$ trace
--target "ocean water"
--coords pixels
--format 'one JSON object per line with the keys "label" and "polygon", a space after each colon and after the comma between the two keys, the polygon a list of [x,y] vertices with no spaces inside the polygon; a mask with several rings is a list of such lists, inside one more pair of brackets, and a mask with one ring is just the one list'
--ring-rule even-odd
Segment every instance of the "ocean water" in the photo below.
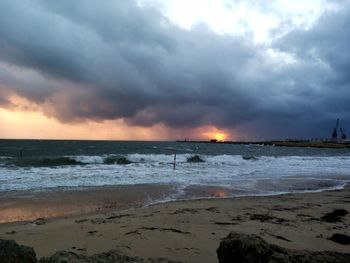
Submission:
{"label": "ocean water", "polygon": [[[58,189],[77,190],[94,187],[122,187],[140,185],[169,186],[173,190],[163,195],[163,199],[173,199],[251,195],[267,195],[293,192],[314,191],[342,188],[350,179],[350,149],[340,149],[292,148],[255,145],[246,145],[203,143],[163,142],[87,141],[22,140],[0,140],[0,196],[10,193],[23,192],[50,192]],[[189,162],[188,158],[198,156],[204,162]],[[173,170],[174,154],[176,154],[176,168]],[[224,194],[212,189],[225,189]]]}

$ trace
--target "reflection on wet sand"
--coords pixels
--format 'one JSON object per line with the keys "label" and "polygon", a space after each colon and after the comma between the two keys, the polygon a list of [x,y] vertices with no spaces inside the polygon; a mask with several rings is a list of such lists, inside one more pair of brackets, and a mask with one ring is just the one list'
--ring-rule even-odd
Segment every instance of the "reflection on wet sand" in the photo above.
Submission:
{"label": "reflection on wet sand", "polygon": [[[33,207],[35,206],[30,207],[22,206],[23,207],[0,208],[0,223],[14,222],[19,221],[29,221],[34,220],[40,218],[61,217],[61,216],[74,214],[78,211],[68,207],[49,207],[51,208],[45,207]],[[89,212],[88,209],[84,212]],[[94,211],[92,208],[90,212]],[[79,211],[82,212],[84,211]]]}
{"label": "reflection on wet sand", "polygon": [[222,198],[228,196],[228,192],[224,190],[219,190],[215,191],[215,192],[214,196],[217,197]]}
{"label": "reflection on wet sand", "polygon": [[77,190],[65,189],[54,190],[42,192],[25,192],[7,193],[0,196],[0,223],[23,221],[31,221],[40,218],[45,218],[60,217],[98,212],[102,212],[114,210],[122,210],[147,205],[157,202],[184,199],[213,198],[223,198],[243,194],[239,191],[224,187],[205,185],[194,185],[186,187],[183,191],[179,191],[175,186],[154,184],[150,185],[145,184],[143,185],[138,185],[106,187],[94,187]]}
{"label": "reflection on wet sand", "polygon": [[19,221],[31,221],[40,218],[63,217],[63,216],[83,214],[113,210],[120,210],[144,205],[156,202],[165,198],[173,193],[173,189],[169,186],[161,185],[133,185],[135,186],[100,187],[77,190],[69,190],[65,189],[34,193],[25,192],[8,194],[0,196],[0,223],[14,222]]}
{"label": "reflection on wet sand", "polygon": [[194,185],[185,188],[184,198],[187,199],[198,198],[222,198],[237,195],[240,193],[232,189],[224,187],[205,185]]}

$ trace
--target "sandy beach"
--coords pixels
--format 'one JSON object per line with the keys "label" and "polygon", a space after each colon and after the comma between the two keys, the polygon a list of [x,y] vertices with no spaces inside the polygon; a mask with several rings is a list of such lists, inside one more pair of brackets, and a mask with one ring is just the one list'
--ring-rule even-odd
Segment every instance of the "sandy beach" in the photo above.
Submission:
{"label": "sandy beach", "polygon": [[38,258],[51,255],[60,250],[72,251],[79,254],[89,255],[114,249],[118,250],[130,256],[138,256],[143,258],[154,257],[164,257],[185,262],[217,262],[216,250],[222,238],[226,237],[230,231],[257,234],[270,243],[293,249],[306,249],[314,251],[328,250],[342,252],[349,252],[349,245],[342,245],[328,239],[335,233],[350,235],[350,214],[335,219],[326,215],[337,209],[344,209],[350,212],[350,188],[348,185],[345,189],[315,193],[286,194],[277,196],[245,197],[170,202],[120,211],[112,211],[95,213],[87,215],[72,216],[57,218],[48,218],[31,221],[0,224],[0,239],[12,239],[21,244],[33,247],[37,254]]}

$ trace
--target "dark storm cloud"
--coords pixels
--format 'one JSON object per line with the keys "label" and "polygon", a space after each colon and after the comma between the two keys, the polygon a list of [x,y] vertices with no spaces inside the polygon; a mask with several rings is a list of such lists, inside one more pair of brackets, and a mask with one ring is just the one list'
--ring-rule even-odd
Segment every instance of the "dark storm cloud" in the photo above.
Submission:
{"label": "dark storm cloud", "polygon": [[8,99],[8,92],[5,88],[0,85],[0,107],[9,107],[11,104],[9,100]]}
{"label": "dark storm cloud", "polygon": [[[101,120],[122,118],[132,125],[150,126],[158,122],[173,127],[192,127],[208,124],[212,124],[228,128],[244,124],[252,130],[259,128],[256,133],[268,133],[272,136],[284,135],[285,124],[294,121],[287,133],[294,134],[299,130],[313,135],[316,129],[310,128],[310,123],[323,128],[337,116],[349,119],[350,110],[345,96],[349,96],[349,52],[345,47],[349,41],[349,29],[345,26],[349,21],[349,10],[343,10],[340,16],[336,13],[328,13],[312,28],[307,31],[294,31],[275,42],[273,48],[294,54],[301,63],[284,64],[269,56],[266,46],[253,44],[250,40],[239,37],[218,35],[201,24],[190,30],[184,30],[169,22],[157,9],[150,7],[140,7],[133,1],[80,1],[28,1],[0,1],[0,84],[37,103],[45,103],[46,113],[66,122],[85,119]],[[10,70],[14,66],[22,70],[16,75]],[[6,96],[0,96],[1,101],[6,101]]]}
{"label": "dark storm cloud", "polygon": [[350,23],[350,9],[349,2],[345,2],[343,10],[337,12],[331,11],[324,14],[310,30],[296,30],[291,32],[276,42],[274,47],[278,50],[292,54],[297,58],[301,65],[284,73],[289,74],[295,82],[295,85],[300,93],[300,98],[304,98],[304,105],[308,105],[308,111],[304,111],[301,124],[308,127],[309,133],[313,132],[317,134],[317,130],[321,131],[325,131],[328,123],[338,117],[343,120],[343,124],[349,131],[350,125],[350,50],[347,46],[350,41],[350,30],[348,26]]}

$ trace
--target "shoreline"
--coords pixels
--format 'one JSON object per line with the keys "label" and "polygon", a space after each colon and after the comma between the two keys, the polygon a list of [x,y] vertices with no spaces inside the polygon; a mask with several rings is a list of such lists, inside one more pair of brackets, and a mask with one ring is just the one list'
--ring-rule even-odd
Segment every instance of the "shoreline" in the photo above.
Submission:
{"label": "shoreline", "polygon": [[82,187],[65,188],[67,187],[39,190],[41,191],[10,191],[0,196],[0,224],[30,222],[39,218],[52,219],[56,219],[65,217],[86,216],[98,213],[106,213],[114,211],[120,212],[131,209],[136,209],[161,204],[165,204],[175,202],[205,201],[219,199],[229,199],[249,197],[267,197],[280,196],[292,194],[320,193],[330,191],[335,191],[350,187],[350,183],[345,183],[341,185],[316,189],[282,191],[255,193],[240,193],[238,191],[223,187],[206,185],[197,185],[189,186],[181,190],[173,186],[162,184],[148,184],[105,186]]}
{"label": "shoreline", "polygon": [[117,249],[130,256],[151,257],[165,257],[170,259],[191,262],[216,262],[216,250],[219,245],[220,240],[228,235],[230,231],[252,234],[257,234],[270,243],[293,249],[306,249],[314,251],[330,250],[340,252],[347,252],[350,245],[342,245],[327,239],[334,233],[340,233],[350,236],[350,214],[346,215],[338,222],[329,222],[323,221],[322,217],[336,209],[344,209],[350,212],[350,185],[341,190],[332,190],[314,193],[298,193],[268,196],[251,196],[215,199],[202,199],[182,201],[172,201],[119,211],[97,212],[87,215],[80,215],[51,218],[35,222],[20,222],[0,224],[0,239],[13,239],[19,243],[33,247],[39,257],[52,255],[58,250],[65,250],[86,255],[103,252],[113,249]]}

